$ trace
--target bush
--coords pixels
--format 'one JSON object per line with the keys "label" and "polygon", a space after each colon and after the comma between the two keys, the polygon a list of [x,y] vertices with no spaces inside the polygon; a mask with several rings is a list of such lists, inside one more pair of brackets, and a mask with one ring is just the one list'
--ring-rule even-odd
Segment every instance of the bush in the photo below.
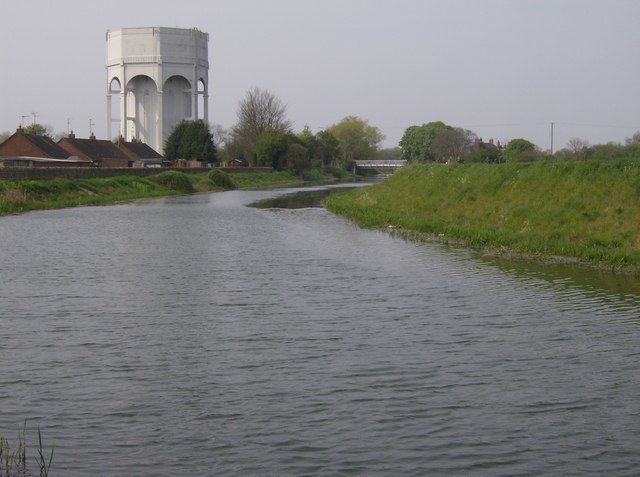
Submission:
{"label": "bush", "polygon": [[337,167],[333,166],[329,166],[325,167],[325,172],[339,179],[347,178],[352,176],[352,173],[342,168]]}
{"label": "bush", "polygon": [[213,169],[208,173],[208,177],[211,182],[215,185],[222,188],[227,189],[236,189],[236,185],[230,176],[225,172],[217,169]]}
{"label": "bush", "polygon": [[195,191],[189,178],[184,173],[176,171],[168,171],[149,177],[153,180],[163,186],[172,190],[188,193]]}
{"label": "bush", "polygon": [[309,169],[302,172],[302,177],[304,181],[311,182],[320,182],[324,181],[325,178],[321,170],[317,169]]}

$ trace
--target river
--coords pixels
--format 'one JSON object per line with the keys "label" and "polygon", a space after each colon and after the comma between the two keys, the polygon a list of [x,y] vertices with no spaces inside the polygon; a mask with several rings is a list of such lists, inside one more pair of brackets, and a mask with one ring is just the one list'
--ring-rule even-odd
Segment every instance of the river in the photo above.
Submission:
{"label": "river", "polygon": [[0,435],[14,441],[25,418],[31,443],[35,426],[42,428],[45,448],[56,446],[51,476],[265,475],[638,475],[640,463],[640,294],[637,281],[570,266],[544,265],[488,258],[461,247],[408,242],[377,231],[363,230],[321,208],[254,208],[246,205],[287,191],[235,191],[136,201],[132,204],[44,211],[0,218]]}

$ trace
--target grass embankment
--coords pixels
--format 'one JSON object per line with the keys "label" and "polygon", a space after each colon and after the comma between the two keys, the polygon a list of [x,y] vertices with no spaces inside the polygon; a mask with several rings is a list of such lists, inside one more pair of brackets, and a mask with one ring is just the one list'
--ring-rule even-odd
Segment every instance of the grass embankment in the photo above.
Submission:
{"label": "grass embankment", "polygon": [[580,161],[561,162],[545,161],[532,163],[447,165],[433,164],[408,166],[380,184],[330,197],[325,201],[328,209],[352,219],[362,226],[377,228],[397,227],[409,233],[425,233],[470,244],[528,255],[573,257],[598,264],[640,273],[640,160]]}
{"label": "grass embankment", "polygon": [[214,172],[222,172],[213,170],[208,172],[186,173],[171,171],[145,177],[129,176],[122,176],[106,178],[76,179],[56,179],[5,181],[0,181],[0,216],[33,210],[61,208],[82,205],[101,205],[127,201],[140,198],[153,197],[222,190],[237,188],[245,189],[253,188],[281,187],[302,184],[301,180],[285,172],[249,172],[224,174],[232,183],[216,181]]}

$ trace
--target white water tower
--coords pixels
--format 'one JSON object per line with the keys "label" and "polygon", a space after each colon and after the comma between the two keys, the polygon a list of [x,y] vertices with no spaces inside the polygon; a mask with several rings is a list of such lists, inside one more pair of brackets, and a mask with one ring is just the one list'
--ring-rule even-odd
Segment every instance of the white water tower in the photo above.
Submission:
{"label": "white water tower", "polygon": [[[208,122],[208,34],[196,29],[150,27],[146,28],[125,28],[107,32],[107,134],[109,139],[113,138],[112,124],[119,123],[119,133],[127,142],[136,139],[147,144],[159,152],[163,152],[165,141],[176,124],[185,119],[201,119]],[[115,95],[119,96],[119,114],[115,118],[112,105]]]}

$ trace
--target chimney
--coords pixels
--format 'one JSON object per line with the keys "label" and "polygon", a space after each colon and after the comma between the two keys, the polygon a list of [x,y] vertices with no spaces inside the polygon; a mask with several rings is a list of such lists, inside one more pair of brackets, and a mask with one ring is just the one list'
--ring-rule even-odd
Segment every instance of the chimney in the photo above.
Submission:
{"label": "chimney", "polygon": [[68,135],[68,138],[71,139],[75,139],[75,135],[73,131],[72,129]]}
{"label": "chimney", "polygon": [[494,143],[494,139],[492,138],[489,139],[489,144],[493,145]]}
{"label": "chimney", "polygon": [[16,130],[16,133],[20,133],[20,134],[24,133],[24,130],[22,126],[20,124]]}
{"label": "chimney", "polygon": [[96,137],[94,133],[92,132],[89,139],[94,140],[96,139]]}

